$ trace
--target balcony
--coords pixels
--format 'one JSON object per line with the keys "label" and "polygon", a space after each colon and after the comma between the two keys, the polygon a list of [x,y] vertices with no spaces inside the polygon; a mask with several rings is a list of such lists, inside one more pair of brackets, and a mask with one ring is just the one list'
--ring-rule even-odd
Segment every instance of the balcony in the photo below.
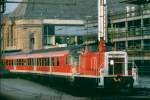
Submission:
{"label": "balcony", "polygon": [[136,11],[124,12],[126,11],[122,12],[118,12],[114,14],[111,14],[109,15],[111,20],[115,20],[124,19],[128,18],[126,19],[131,18],[143,16],[150,15],[150,7],[145,7],[142,12],[140,9],[134,10]]}
{"label": "balcony", "polygon": [[110,29],[109,27],[108,31],[108,35],[113,39],[121,38],[132,37],[146,36],[150,36],[150,26],[148,26],[141,28],[133,27],[127,28],[129,29],[123,28],[118,28]]}

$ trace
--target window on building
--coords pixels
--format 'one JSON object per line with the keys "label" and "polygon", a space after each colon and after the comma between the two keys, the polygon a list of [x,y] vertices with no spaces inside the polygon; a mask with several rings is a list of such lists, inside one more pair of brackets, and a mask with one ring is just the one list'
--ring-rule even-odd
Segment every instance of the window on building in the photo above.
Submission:
{"label": "window on building", "polygon": [[144,25],[145,27],[150,26],[150,18],[146,18],[145,20],[144,18]]}
{"label": "window on building", "polygon": [[30,40],[29,43],[30,41],[29,46],[30,49],[34,49],[35,42],[34,33],[30,33],[30,36],[29,37]]}
{"label": "window on building", "polygon": [[54,25],[46,24],[43,26],[43,44],[46,45],[52,45],[51,40],[50,40],[52,35],[56,34],[55,33],[55,26]]}
{"label": "window on building", "polygon": [[128,44],[128,48],[131,49],[141,49],[141,40],[131,40],[133,41],[129,41]]}
{"label": "window on building", "polygon": [[150,50],[150,39],[146,39],[145,41],[144,39],[144,50]]}
{"label": "window on building", "polygon": [[118,50],[122,50],[126,48],[125,45],[125,41],[119,41],[121,42],[116,42],[116,47]]}

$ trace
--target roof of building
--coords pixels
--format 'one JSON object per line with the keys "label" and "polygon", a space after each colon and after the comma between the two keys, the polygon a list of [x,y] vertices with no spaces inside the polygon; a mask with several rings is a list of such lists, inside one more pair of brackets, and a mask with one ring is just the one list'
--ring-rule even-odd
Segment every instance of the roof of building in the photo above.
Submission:
{"label": "roof of building", "polygon": [[[19,4],[17,8],[12,12],[10,16],[14,17],[23,18],[36,18],[47,19],[51,18],[68,19],[78,19],[85,18],[87,16],[97,16],[97,4],[97,0],[42,0],[42,4],[36,4],[36,2],[41,2],[41,0],[22,0],[25,2],[35,2],[35,4],[33,3],[28,4],[23,3]],[[43,4],[46,3],[48,4]]]}
{"label": "roof of building", "polygon": [[[24,2],[32,2],[32,4],[27,3],[23,3],[19,4],[17,8],[10,14],[11,17],[24,18],[31,19],[35,18],[46,19],[51,19],[55,18],[60,19],[85,19],[85,18],[90,16],[95,17],[97,17],[97,1],[99,0],[42,0],[42,4],[36,4],[36,2],[41,2],[41,0],[21,0]],[[112,10],[113,10],[113,12],[120,10],[125,10],[125,3],[120,3],[122,4],[118,3],[123,0],[107,0],[108,7],[109,11]]]}

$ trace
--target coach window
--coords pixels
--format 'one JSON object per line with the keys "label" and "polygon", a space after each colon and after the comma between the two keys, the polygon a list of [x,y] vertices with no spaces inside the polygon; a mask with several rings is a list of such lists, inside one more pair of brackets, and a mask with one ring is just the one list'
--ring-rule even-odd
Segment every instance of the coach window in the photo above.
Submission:
{"label": "coach window", "polygon": [[43,58],[43,66],[46,66],[46,58]]}
{"label": "coach window", "polygon": [[50,59],[48,58],[46,58],[46,66],[49,66],[50,64]]}
{"label": "coach window", "polygon": [[9,60],[7,58],[6,63],[7,67],[9,64]]}
{"label": "coach window", "polygon": [[18,59],[18,65],[20,65],[20,59]]}
{"label": "coach window", "polygon": [[22,67],[24,64],[24,60],[23,59],[19,60],[22,62],[20,62]]}
{"label": "coach window", "polygon": [[18,65],[21,65],[21,62],[19,58],[18,61]]}
{"label": "coach window", "polygon": [[18,59],[16,59],[16,65],[19,65]]}
{"label": "coach window", "polygon": [[27,62],[28,66],[31,66],[31,59],[29,59],[31,58],[27,59],[28,64]]}
{"label": "coach window", "polygon": [[27,64],[27,59],[23,59],[23,66],[26,66]]}
{"label": "coach window", "polygon": [[19,65],[19,59],[16,59],[17,65]]}
{"label": "coach window", "polygon": [[35,58],[36,64],[37,67],[38,65],[38,58]]}
{"label": "coach window", "polygon": [[55,61],[53,56],[51,59],[51,65],[54,66],[55,65]]}
{"label": "coach window", "polygon": [[2,59],[2,65],[5,65],[5,61],[6,60]]}
{"label": "coach window", "polygon": [[31,58],[27,59],[28,64],[27,62],[27,64],[30,66],[34,65],[33,64],[33,60],[34,59]]}
{"label": "coach window", "polygon": [[13,60],[11,58],[10,63],[10,65],[13,66]]}
{"label": "coach window", "polygon": [[39,58],[39,63],[40,61],[39,66],[43,65],[42,64],[42,58]]}
{"label": "coach window", "polygon": [[8,64],[10,67],[10,60],[8,60]]}
{"label": "coach window", "polygon": [[7,64],[9,67],[9,60],[7,60]]}
{"label": "coach window", "polygon": [[43,66],[43,58],[40,58],[40,66]]}
{"label": "coach window", "polygon": [[68,64],[69,60],[67,55],[65,58],[65,64]]}
{"label": "coach window", "polygon": [[41,59],[37,58],[37,66],[41,65],[40,64],[40,60]]}
{"label": "coach window", "polygon": [[38,58],[38,66],[41,66],[41,58]]}
{"label": "coach window", "polygon": [[57,65],[55,66],[59,66],[60,64],[60,59],[61,58],[57,57]]}
{"label": "coach window", "polygon": [[39,62],[38,66],[41,66],[41,58],[37,58],[39,59],[38,63]]}
{"label": "coach window", "polygon": [[6,62],[3,64],[7,65],[7,59],[3,62]]}
{"label": "coach window", "polygon": [[19,65],[19,59],[17,59],[17,65]]}
{"label": "coach window", "polygon": [[34,66],[34,59],[32,58],[30,58],[31,62],[31,66]]}
{"label": "coach window", "polygon": [[49,62],[48,59],[50,58],[43,58],[43,66],[49,66]]}
{"label": "coach window", "polygon": [[9,60],[7,58],[7,62],[6,63],[8,67],[9,64]]}
{"label": "coach window", "polygon": [[22,65],[22,59],[19,59],[19,65],[23,66]]}
{"label": "coach window", "polygon": [[32,58],[33,60],[32,64],[35,66],[37,66],[37,58]]}
{"label": "coach window", "polygon": [[41,60],[41,64],[39,65],[43,66],[44,64],[44,59],[43,58],[39,59]]}
{"label": "coach window", "polygon": [[13,65],[16,66],[16,59],[13,59]]}
{"label": "coach window", "polygon": [[21,59],[18,59],[18,65],[21,65]]}

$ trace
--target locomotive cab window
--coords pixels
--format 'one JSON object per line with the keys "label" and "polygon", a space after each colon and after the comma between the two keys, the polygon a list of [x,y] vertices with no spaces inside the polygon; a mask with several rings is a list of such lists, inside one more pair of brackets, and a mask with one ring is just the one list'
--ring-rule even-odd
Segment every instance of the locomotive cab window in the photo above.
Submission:
{"label": "locomotive cab window", "polygon": [[109,74],[112,75],[124,74],[124,73],[125,68],[124,70],[125,63],[124,62],[124,58],[109,58]]}

